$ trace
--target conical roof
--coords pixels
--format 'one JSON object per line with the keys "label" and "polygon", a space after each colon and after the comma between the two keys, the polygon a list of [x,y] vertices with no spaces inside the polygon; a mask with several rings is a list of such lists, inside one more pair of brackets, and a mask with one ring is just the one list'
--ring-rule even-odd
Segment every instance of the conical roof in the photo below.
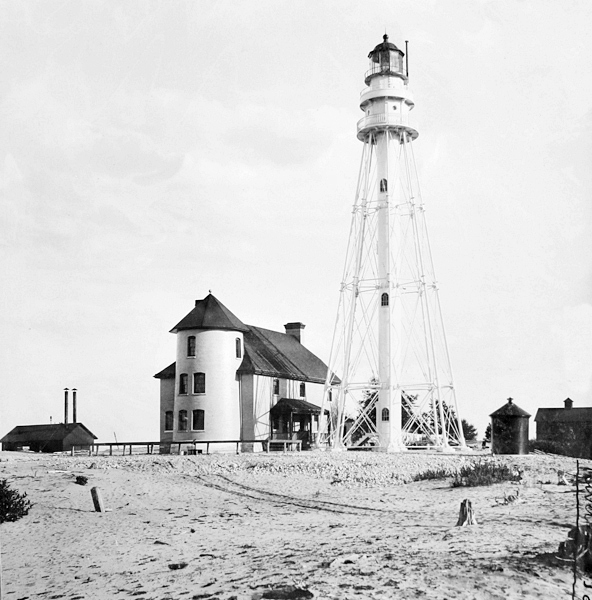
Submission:
{"label": "conical roof", "polygon": [[177,333],[178,331],[191,329],[224,330],[241,331],[245,333],[248,329],[244,323],[239,319],[215,297],[210,293],[207,297],[202,300],[196,300],[194,309],[185,316],[176,326],[171,329],[171,333]]}
{"label": "conical roof", "polygon": [[381,51],[389,51],[391,50],[399,52],[404,57],[404,53],[394,44],[388,41],[388,36],[386,33],[383,37],[383,42],[379,44],[369,53],[368,58],[374,59]]}
{"label": "conical roof", "polygon": [[516,417],[530,417],[531,415],[513,403],[513,398],[508,398],[508,402],[500,408],[494,412],[490,414],[490,417],[515,416]]}

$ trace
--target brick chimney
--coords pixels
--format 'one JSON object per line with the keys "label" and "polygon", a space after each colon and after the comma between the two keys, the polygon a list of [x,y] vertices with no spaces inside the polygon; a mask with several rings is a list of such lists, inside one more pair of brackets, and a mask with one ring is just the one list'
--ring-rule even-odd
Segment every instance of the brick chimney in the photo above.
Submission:
{"label": "brick chimney", "polygon": [[284,325],[286,334],[291,336],[295,338],[298,342],[303,343],[303,337],[302,332],[305,327],[304,323],[298,322],[291,322]]}
{"label": "brick chimney", "polygon": [[573,400],[569,399],[571,398],[566,398],[568,399],[564,400],[564,409],[567,410],[572,409],[573,405]]}

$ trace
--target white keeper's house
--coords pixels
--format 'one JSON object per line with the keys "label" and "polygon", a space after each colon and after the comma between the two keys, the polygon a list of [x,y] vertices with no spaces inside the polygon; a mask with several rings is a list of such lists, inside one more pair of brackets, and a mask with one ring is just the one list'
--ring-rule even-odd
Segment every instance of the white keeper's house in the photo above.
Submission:
{"label": "white keeper's house", "polygon": [[[256,450],[262,448],[255,441],[278,440],[301,440],[303,449],[311,446],[317,433],[327,366],[302,344],[303,323],[296,322],[286,324],[284,333],[245,324],[210,293],[205,299],[195,301],[195,307],[170,331],[177,336],[176,361],[154,376],[160,380],[160,434],[161,452],[191,450],[204,441],[242,441],[242,451]],[[229,445],[215,444],[210,451],[225,451],[231,449]]]}

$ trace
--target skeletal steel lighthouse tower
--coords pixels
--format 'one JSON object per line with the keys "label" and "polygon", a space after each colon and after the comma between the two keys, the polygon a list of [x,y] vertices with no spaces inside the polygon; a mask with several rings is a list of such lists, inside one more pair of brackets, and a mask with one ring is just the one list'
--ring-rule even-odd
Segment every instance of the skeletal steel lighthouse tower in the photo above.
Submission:
{"label": "skeletal steel lighthouse tower", "polygon": [[[419,134],[409,123],[409,114],[415,104],[408,86],[408,65],[404,63],[404,53],[385,37],[369,54],[370,67],[365,76],[365,88],[360,95],[360,107],[365,116],[357,123],[357,138],[364,143],[362,156],[327,380],[324,408],[330,407],[330,422],[321,426],[332,448],[372,444],[385,451],[400,451],[409,446],[434,446],[444,449],[452,444],[465,446],[456,398],[421,196],[413,152],[413,142]],[[333,372],[341,378],[336,385]]]}

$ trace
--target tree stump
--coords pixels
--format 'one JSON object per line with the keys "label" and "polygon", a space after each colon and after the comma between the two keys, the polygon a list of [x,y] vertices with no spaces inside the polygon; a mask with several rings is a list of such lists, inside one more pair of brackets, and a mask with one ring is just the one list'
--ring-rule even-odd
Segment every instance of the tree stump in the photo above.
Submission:
{"label": "tree stump", "polygon": [[100,489],[97,487],[92,487],[91,490],[91,494],[94,506],[96,512],[105,512],[104,504],[103,501]]}
{"label": "tree stump", "polygon": [[470,500],[466,499],[462,501],[460,508],[459,517],[456,526],[478,525],[478,524],[473,511],[472,505]]}
{"label": "tree stump", "polygon": [[577,566],[586,572],[592,572],[592,525],[582,525],[578,528],[574,527],[569,531],[567,541],[560,543],[558,553],[559,558],[566,560],[576,560]]}

